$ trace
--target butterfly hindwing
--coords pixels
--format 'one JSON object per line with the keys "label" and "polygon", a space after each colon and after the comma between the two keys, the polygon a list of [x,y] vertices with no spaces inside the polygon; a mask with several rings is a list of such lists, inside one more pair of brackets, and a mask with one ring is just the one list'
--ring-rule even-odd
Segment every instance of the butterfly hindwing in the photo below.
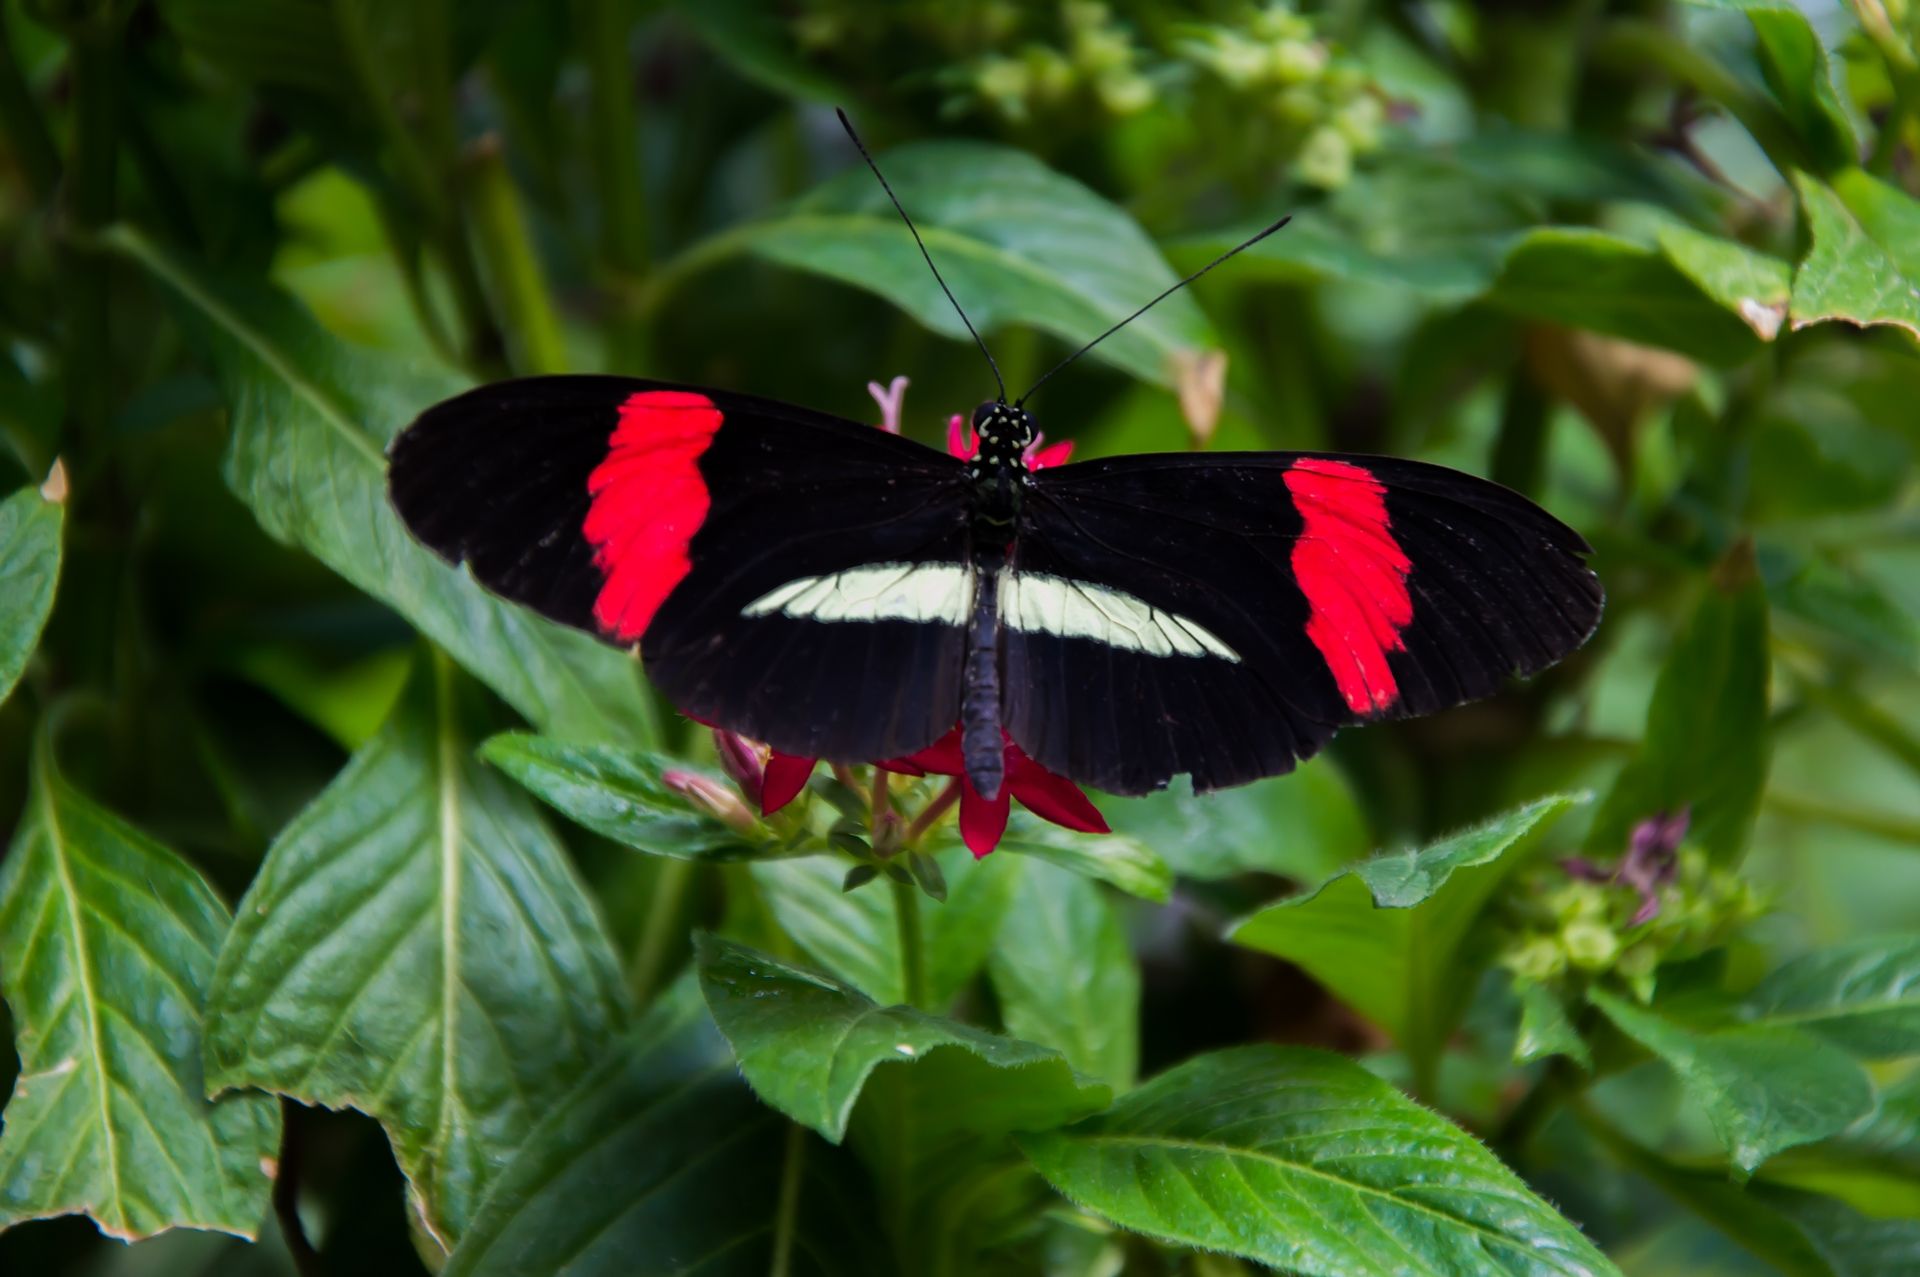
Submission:
{"label": "butterfly hindwing", "polygon": [[[946,620],[970,599],[963,469],[954,459],[880,430],[756,397],[618,377],[546,377],[484,386],[432,408],[396,440],[389,476],[393,503],[417,537],[495,592],[624,647],[637,644],[655,686],[685,713],[737,729],[789,752],[854,760],[915,752],[950,728],[958,713],[963,626]],[[820,624],[836,617],[864,624]]]}
{"label": "butterfly hindwing", "polygon": [[1202,790],[1287,771],[1349,721],[1427,713],[1493,692],[1511,675],[1533,673],[1579,647],[1598,621],[1602,595],[1579,536],[1516,493],[1463,474],[1415,462],[1324,454],[1263,453],[1121,457],[1035,474],[1002,598],[1037,597],[1002,626],[1004,716],[1013,738],[1043,766],[1120,794],[1146,792],[1187,771]]}

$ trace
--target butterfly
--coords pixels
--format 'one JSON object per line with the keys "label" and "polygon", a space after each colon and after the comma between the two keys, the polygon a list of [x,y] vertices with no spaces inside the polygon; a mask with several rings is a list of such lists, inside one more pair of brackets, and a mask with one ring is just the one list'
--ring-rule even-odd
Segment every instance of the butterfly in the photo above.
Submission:
{"label": "butterfly", "polygon": [[1045,769],[1113,794],[1146,794],[1184,772],[1202,792],[1286,772],[1350,723],[1426,714],[1498,691],[1511,676],[1538,673],[1581,646],[1597,626],[1605,598],[1580,535],[1525,497],[1484,479],[1421,462],[1320,451],[1124,455],[1037,469],[1027,461],[1039,429],[1022,398],[983,401],[971,415],[978,450],[964,459],[850,420],[748,394],[623,376],[544,376],[485,385],[430,408],[397,437],[390,456],[390,499],[414,536],[497,594],[638,653],[654,686],[689,717],[736,731],[788,754],[859,763],[913,755],[959,726],[968,779],[988,798],[1002,787],[1006,738]]}

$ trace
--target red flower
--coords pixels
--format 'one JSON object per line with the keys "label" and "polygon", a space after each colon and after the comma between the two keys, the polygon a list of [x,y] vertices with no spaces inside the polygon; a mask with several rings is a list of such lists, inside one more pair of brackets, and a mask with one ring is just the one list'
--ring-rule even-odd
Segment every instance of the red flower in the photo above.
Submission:
{"label": "red flower", "polygon": [[996,800],[983,799],[967,777],[962,754],[960,729],[958,725],[938,742],[908,757],[877,764],[887,770],[912,774],[936,774],[956,777],[961,788],[959,825],[963,840],[976,859],[986,856],[996,847],[1007,825],[1012,800],[1049,822],[1080,832],[1106,833],[1111,831],[1098,810],[1073,782],[1053,773],[1031,759],[1003,732],[1006,779]]}

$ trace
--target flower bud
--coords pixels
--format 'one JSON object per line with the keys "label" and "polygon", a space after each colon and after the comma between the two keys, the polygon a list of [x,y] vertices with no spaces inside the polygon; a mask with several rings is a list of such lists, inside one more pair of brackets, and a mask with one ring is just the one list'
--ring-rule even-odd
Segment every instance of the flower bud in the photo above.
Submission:
{"label": "flower bud", "polygon": [[1348,142],[1335,128],[1322,126],[1309,136],[1296,161],[1296,169],[1301,180],[1311,185],[1330,190],[1344,186],[1352,176],[1352,151]]}
{"label": "flower bud", "polygon": [[705,811],[738,833],[749,833],[755,828],[756,819],[734,791],[707,776],[679,770],[669,770],[662,773],[662,782],[670,789],[686,797],[692,806]]}
{"label": "flower bud", "polygon": [[734,781],[749,804],[756,810],[763,804],[764,763],[758,750],[739,734],[716,727],[712,729],[719,763],[723,771]]}
{"label": "flower bud", "polygon": [[1326,46],[1318,42],[1302,40],[1285,40],[1271,46],[1268,52],[1269,74],[1274,81],[1282,85],[1302,84],[1318,79],[1327,67],[1329,56]]}
{"label": "flower bud", "polygon": [[1569,960],[1575,967],[1591,971],[1604,969],[1612,963],[1619,954],[1619,941],[1612,928],[1598,922],[1577,919],[1562,928],[1561,943]]}

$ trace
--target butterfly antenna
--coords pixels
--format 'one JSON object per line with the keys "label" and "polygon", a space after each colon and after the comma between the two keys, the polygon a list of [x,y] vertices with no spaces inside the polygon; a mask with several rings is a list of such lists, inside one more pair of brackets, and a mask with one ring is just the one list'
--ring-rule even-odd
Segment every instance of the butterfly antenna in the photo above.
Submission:
{"label": "butterfly antenna", "polygon": [[1201,277],[1230,258],[1251,247],[1284,227],[1292,218],[1288,214],[1243,242],[1223,253],[1201,268],[1163,291],[1131,314],[1118,322],[1046,372],[1015,403],[1015,407],[1020,407],[1049,379],[1106,339],[1145,313],[1165,298]]}
{"label": "butterfly antenna", "polygon": [[917,229],[843,110],[836,107],[836,114],[842,126],[879,182],[908,228],[941,289],[971,335],[989,364],[999,388],[999,402],[1006,403],[1006,387],[998,367],[986,344],[967,316],[938,270]]}

